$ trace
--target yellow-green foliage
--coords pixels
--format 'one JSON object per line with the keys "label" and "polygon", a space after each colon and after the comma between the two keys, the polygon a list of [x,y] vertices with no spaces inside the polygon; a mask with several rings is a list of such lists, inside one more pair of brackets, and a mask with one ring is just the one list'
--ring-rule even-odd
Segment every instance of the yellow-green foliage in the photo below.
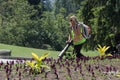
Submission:
{"label": "yellow-green foliage", "polygon": [[[31,67],[33,71],[35,71],[42,73],[41,72],[41,68],[45,68],[50,69],[50,67],[49,67],[45,64],[43,63],[43,59],[45,59],[48,55],[48,53],[43,54],[41,57],[40,57],[34,53],[32,53],[32,55],[35,61],[31,60],[33,61],[26,61],[26,64]],[[35,73],[36,73],[37,72],[35,72]]]}
{"label": "yellow-green foliage", "polygon": [[102,46],[98,44],[98,46],[97,50],[99,51],[100,55],[100,57],[113,56],[109,53],[110,54],[105,54],[105,52],[111,47],[109,46],[103,46],[102,48]]}

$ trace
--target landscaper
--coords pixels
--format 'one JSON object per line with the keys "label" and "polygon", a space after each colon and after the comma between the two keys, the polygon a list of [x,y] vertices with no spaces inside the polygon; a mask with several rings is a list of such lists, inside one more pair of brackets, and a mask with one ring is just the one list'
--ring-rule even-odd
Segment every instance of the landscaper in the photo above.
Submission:
{"label": "landscaper", "polygon": [[77,58],[83,57],[84,56],[81,52],[82,47],[85,42],[86,42],[86,37],[85,39],[82,33],[82,28],[76,17],[77,16],[72,15],[74,16],[70,16],[70,20],[69,18],[70,22],[70,33],[67,41],[65,42],[68,44],[69,44],[71,40],[72,40],[74,48],[75,53]]}

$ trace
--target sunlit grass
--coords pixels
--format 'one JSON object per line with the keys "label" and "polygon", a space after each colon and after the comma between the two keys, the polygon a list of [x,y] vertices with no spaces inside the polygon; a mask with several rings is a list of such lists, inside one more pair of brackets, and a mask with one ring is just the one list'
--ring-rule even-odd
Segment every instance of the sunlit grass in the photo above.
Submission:
{"label": "sunlit grass", "polygon": [[10,45],[2,44],[0,44],[0,49],[4,49],[11,50],[12,51],[11,56],[18,57],[32,57],[31,54],[32,52],[37,53],[38,56],[40,56],[45,53],[49,53],[51,54],[47,57],[57,57],[59,53],[59,51],[53,51],[40,49],[32,48],[23,47]]}
{"label": "sunlit grass", "polygon": [[94,50],[96,51],[82,51],[82,53],[83,55],[92,57],[95,56],[99,56],[99,55],[98,51]]}
{"label": "sunlit grass", "polygon": [[[23,47],[11,45],[4,44],[0,44],[0,49],[4,49],[11,50],[12,51],[11,56],[16,57],[32,57],[31,54],[32,52],[37,53],[38,56],[40,56],[45,53],[49,53],[49,54],[48,58],[49,57],[57,58],[60,52],[61,51],[54,51],[39,49],[33,48]],[[98,56],[99,55],[98,51],[87,51],[87,52],[82,50],[83,55],[88,56]]]}

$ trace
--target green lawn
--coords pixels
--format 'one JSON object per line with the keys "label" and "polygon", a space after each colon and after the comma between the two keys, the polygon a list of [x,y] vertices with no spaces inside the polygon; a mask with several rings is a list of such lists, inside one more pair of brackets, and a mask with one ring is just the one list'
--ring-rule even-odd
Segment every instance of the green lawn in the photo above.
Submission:
{"label": "green lawn", "polygon": [[90,57],[94,56],[98,56],[99,55],[98,51],[86,51],[88,52],[82,51],[82,53],[86,56],[90,56]]}
{"label": "green lawn", "polygon": [[[49,54],[48,58],[49,57],[57,58],[60,52],[61,51],[52,51],[40,49],[30,48],[17,46],[2,44],[0,44],[0,50],[4,49],[11,50],[12,51],[11,56],[18,57],[32,57],[31,54],[33,52],[40,56],[45,53],[49,53]],[[96,51],[89,51],[87,52],[83,51],[81,52],[85,54],[83,55],[90,56],[97,56],[98,54],[98,52]]]}
{"label": "green lawn", "polygon": [[17,46],[10,45],[0,44],[0,50],[3,49],[11,50],[12,52],[11,56],[18,57],[32,57],[31,54],[33,52],[40,56],[45,53],[49,53],[49,57],[57,57],[59,53],[58,51],[51,51],[40,49],[30,48]]}

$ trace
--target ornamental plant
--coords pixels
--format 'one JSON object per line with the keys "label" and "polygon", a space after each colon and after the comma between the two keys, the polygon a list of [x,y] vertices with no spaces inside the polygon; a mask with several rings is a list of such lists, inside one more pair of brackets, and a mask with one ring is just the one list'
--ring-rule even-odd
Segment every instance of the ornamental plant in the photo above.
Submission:
{"label": "ornamental plant", "polygon": [[[46,65],[45,64],[49,65],[50,69],[50,72],[44,70],[48,70],[44,68],[40,68],[40,70],[41,72],[42,73],[35,71],[35,70],[39,70],[39,68],[37,69],[36,69],[35,64],[36,66],[37,62],[38,61],[31,59],[31,65],[34,67],[30,67],[30,65],[26,66],[26,60],[28,59],[20,59],[20,58],[14,61],[8,61],[5,63],[1,61],[0,62],[0,80],[111,80],[120,80],[120,61],[120,55],[118,54],[113,54],[113,56],[111,57],[107,57],[102,59],[98,56],[92,57],[87,56],[89,57],[74,58],[70,59],[62,58],[64,59],[59,58],[59,59],[50,58],[46,58],[42,60],[42,65]],[[40,57],[37,58],[40,59]]]}
{"label": "ornamental plant", "polygon": [[50,69],[49,65],[48,67],[44,62],[43,64],[43,60],[48,56],[48,53],[43,54],[41,57],[40,57],[34,53],[32,53],[32,55],[34,59],[35,60],[30,61],[26,61],[26,64],[31,67],[31,68],[34,73],[41,73],[41,68],[47,68],[49,71]]}
{"label": "ornamental plant", "polygon": [[112,56],[110,53],[106,54],[105,52],[111,47],[109,46],[103,46],[102,48],[102,46],[98,44],[98,46],[97,50],[99,51],[100,55],[100,57]]}

